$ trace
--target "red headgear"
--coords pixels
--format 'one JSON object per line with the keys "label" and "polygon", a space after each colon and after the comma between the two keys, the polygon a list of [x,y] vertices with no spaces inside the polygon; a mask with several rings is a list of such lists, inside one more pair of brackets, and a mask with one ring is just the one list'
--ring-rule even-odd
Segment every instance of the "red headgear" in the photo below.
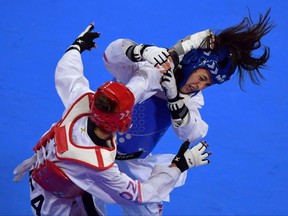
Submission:
{"label": "red headgear", "polygon": [[[125,132],[129,129],[131,124],[132,118],[131,118],[135,101],[133,93],[123,84],[116,82],[111,81],[105,83],[97,89],[94,95],[91,105],[91,110],[90,119],[99,127],[107,131],[116,132]],[[115,103],[115,111],[111,112],[104,112],[99,109],[95,106],[95,101],[100,95],[104,95],[111,101]]]}

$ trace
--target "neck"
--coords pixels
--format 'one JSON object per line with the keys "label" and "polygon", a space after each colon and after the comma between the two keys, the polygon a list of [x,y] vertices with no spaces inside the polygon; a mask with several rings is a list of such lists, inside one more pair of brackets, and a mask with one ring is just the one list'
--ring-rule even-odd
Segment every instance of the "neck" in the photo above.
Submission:
{"label": "neck", "polygon": [[95,127],[94,130],[95,135],[99,137],[99,138],[103,140],[107,140],[111,138],[112,136],[113,138],[113,133],[111,132],[106,131],[98,127]]}
{"label": "neck", "polygon": [[88,120],[87,126],[88,130],[87,131],[89,136],[94,144],[97,145],[105,147],[110,147],[106,145],[111,142],[107,142],[107,141],[115,136],[114,133],[105,131],[99,128],[92,122],[90,118]]}

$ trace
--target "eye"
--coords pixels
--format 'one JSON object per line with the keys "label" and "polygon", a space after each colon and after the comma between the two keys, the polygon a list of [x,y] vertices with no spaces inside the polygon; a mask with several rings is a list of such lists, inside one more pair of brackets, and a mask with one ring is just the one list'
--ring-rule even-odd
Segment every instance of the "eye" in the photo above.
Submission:
{"label": "eye", "polygon": [[200,80],[202,81],[206,81],[207,79],[207,77],[205,76],[200,76]]}

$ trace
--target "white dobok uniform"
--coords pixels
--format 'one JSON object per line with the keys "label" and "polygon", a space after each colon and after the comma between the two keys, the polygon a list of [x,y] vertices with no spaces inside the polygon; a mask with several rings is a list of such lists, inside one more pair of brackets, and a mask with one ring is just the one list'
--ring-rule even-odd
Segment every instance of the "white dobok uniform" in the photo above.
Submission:
{"label": "white dobok uniform", "polygon": [[[133,114],[132,128],[128,130],[125,134],[117,134],[118,148],[118,152],[129,160],[116,160],[120,170],[128,175],[132,178],[144,181],[148,179],[153,166],[153,161],[156,160],[165,163],[169,163],[174,155],[151,155],[152,151],[171,124],[171,120],[170,113],[167,107],[167,101],[160,83],[162,75],[155,67],[148,62],[133,62],[126,56],[125,51],[129,46],[137,44],[129,39],[117,39],[110,44],[106,49],[103,58],[105,66],[115,79],[125,84],[133,93],[135,97],[135,106]],[[205,104],[201,91],[194,96],[186,94],[180,94],[183,99],[185,104],[189,110],[190,116],[190,120],[187,125],[177,128],[172,127],[178,137],[183,141],[188,139],[193,143],[206,136],[208,130],[208,126],[202,119],[199,110]],[[127,215],[157,215],[161,214],[161,203],[149,203],[149,204],[134,206],[123,206],[124,213]],[[180,180],[176,186],[181,186],[185,183],[186,171],[181,176]],[[142,152],[141,156],[132,158],[138,152]],[[163,201],[170,201],[168,195]]]}
{"label": "white dobok uniform", "polygon": [[[46,186],[53,191],[51,192],[46,191],[35,181],[32,171],[39,168],[47,161],[51,161],[60,168],[71,181],[81,191],[85,191],[97,198],[102,200],[106,203],[117,203],[125,205],[138,205],[142,203],[157,203],[164,199],[172,190],[176,183],[181,173],[178,168],[170,168],[165,165],[155,165],[150,170],[149,177],[143,182],[130,178],[126,174],[119,171],[118,166],[114,161],[116,153],[117,145],[114,138],[108,141],[110,148],[102,147],[93,142],[87,132],[88,117],[89,109],[89,98],[94,92],[90,90],[88,81],[84,76],[81,55],[78,51],[74,50],[67,51],[58,63],[55,76],[56,82],[56,89],[65,107],[62,119],[57,123],[52,125],[51,129],[45,134],[36,146],[34,155],[20,164],[14,171],[15,176],[14,181],[20,181],[27,171],[31,170],[30,183],[30,194],[33,214],[38,215],[85,215],[82,210],[84,204],[81,195],[74,197],[72,195],[65,198],[65,188],[62,192],[57,191],[57,181],[53,183],[53,175],[48,179],[42,181],[42,185],[50,181],[50,185]],[[41,180],[42,175],[48,175],[44,169],[34,175]],[[103,208],[101,212],[98,208],[98,214],[105,214]],[[152,163],[158,164],[157,160]],[[66,185],[62,185],[64,189]]]}

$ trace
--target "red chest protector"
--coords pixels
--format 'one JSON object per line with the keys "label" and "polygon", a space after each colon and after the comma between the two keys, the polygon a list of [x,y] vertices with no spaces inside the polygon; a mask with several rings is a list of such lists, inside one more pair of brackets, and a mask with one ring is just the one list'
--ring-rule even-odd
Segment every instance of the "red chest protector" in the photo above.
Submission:
{"label": "red chest protector", "polygon": [[[54,139],[56,147],[56,156],[59,161],[72,161],[76,163],[80,163],[91,167],[98,170],[106,170],[114,164],[116,154],[115,139],[111,140],[112,148],[106,148],[99,146],[86,147],[77,145],[72,139],[72,128],[76,121],[81,117],[89,115],[90,111],[90,105],[91,97],[93,97],[93,93],[87,93],[80,97],[71,107],[63,118],[55,125],[51,128],[49,132],[44,135],[33,149],[35,152],[43,147],[45,147],[48,141]],[[81,195],[84,191],[72,182],[61,168],[60,168],[53,162],[49,160],[45,160],[43,164],[33,170],[32,175],[33,178],[42,188],[60,198],[73,198]]]}

